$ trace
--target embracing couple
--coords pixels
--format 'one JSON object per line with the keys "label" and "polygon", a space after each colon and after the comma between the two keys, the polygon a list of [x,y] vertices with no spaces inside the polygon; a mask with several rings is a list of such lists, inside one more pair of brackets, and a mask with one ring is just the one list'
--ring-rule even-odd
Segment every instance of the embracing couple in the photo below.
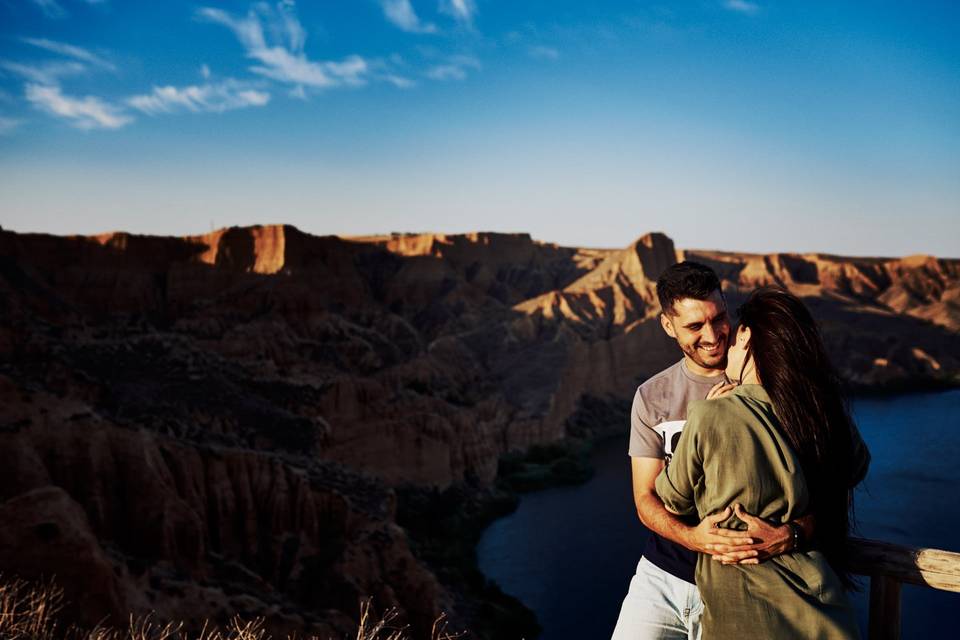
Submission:
{"label": "embracing couple", "polygon": [[622,606],[612,640],[651,640],[657,638],[859,638],[855,615],[845,593],[852,583],[843,563],[853,487],[865,477],[870,456],[848,412],[838,380],[811,314],[796,296],[775,287],[756,289],[738,311],[738,327],[734,334],[718,277],[708,266],[684,261],[667,269],[657,282],[663,330],[680,345],[684,358],[638,387],[632,410],[629,450],[637,513],[651,534]]}

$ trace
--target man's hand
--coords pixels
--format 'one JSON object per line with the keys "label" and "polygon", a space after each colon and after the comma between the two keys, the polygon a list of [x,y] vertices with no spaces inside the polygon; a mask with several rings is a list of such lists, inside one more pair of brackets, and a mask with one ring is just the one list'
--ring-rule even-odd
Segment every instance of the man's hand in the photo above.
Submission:
{"label": "man's hand", "polygon": [[708,546],[707,552],[713,555],[713,560],[728,564],[756,564],[773,557],[792,550],[794,545],[792,529],[789,525],[774,526],[762,519],[747,513],[739,504],[734,504],[734,512],[738,518],[748,525],[747,530],[736,532],[742,535],[748,535],[756,542],[747,546],[735,547],[731,545],[714,543]]}
{"label": "man's hand", "polygon": [[725,549],[725,553],[749,553],[755,555],[754,546],[755,540],[745,531],[718,528],[718,523],[730,517],[732,511],[729,506],[723,511],[705,518],[694,527],[688,529],[683,541],[685,546],[690,549],[701,553],[712,554],[719,553],[714,549],[719,548]]}

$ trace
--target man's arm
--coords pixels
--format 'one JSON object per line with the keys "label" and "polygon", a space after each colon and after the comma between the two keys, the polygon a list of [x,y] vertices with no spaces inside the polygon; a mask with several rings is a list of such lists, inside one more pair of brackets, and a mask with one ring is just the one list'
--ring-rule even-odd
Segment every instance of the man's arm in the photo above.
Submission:
{"label": "man's arm", "polygon": [[[713,555],[714,559],[726,563],[755,564],[793,549],[793,532],[788,525],[774,526],[743,511],[740,505],[729,506],[723,511],[706,518],[695,526],[687,525],[676,515],[667,510],[654,488],[655,479],[665,465],[663,459],[632,457],[633,492],[638,517],[648,529],[693,551]],[[744,532],[716,527],[718,523],[728,518],[734,512],[749,526]],[[792,521],[802,529],[803,539],[808,540],[812,538],[815,520],[811,514]]]}
{"label": "man's arm", "polygon": [[[729,507],[722,512],[706,518],[696,526],[689,526],[667,510],[655,490],[655,479],[664,466],[664,460],[655,458],[632,457],[633,492],[638,517],[648,529],[693,551],[710,554],[715,552],[710,550],[708,546],[721,544],[732,552],[745,552],[753,555],[757,553],[752,547],[755,541],[743,532],[717,528],[715,524],[730,516],[731,511]],[[745,551],[746,546],[751,548]]]}
{"label": "man's arm", "polygon": [[[740,504],[734,504],[734,512],[748,527],[743,533],[754,539],[757,543],[737,549],[726,543],[710,544],[708,553],[713,554],[713,559],[724,564],[757,564],[778,555],[795,550],[793,532],[789,525],[773,525],[744,511]],[[791,521],[791,524],[800,528],[802,541],[811,540],[815,529],[815,518],[812,513]]]}
{"label": "man's arm", "polygon": [[[664,467],[664,459],[652,456],[662,450],[662,441],[648,425],[656,418],[648,412],[643,395],[638,388],[631,411],[631,428],[630,445],[633,491],[638,517],[648,529],[691,550],[708,554],[727,554],[726,561],[731,562],[744,562],[760,556],[762,552],[776,550],[775,555],[784,551],[775,546],[786,541],[792,542],[792,531],[786,526],[778,528],[776,536],[755,527],[744,532],[716,528],[716,524],[728,518],[733,512],[730,506],[720,513],[707,517],[695,527],[688,526],[674,514],[669,512],[656,492],[655,485],[656,478]],[[734,386],[719,381],[708,397],[722,395]],[[757,532],[767,536],[756,540],[752,537]],[[805,539],[810,539],[812,532],[805,529]]]}

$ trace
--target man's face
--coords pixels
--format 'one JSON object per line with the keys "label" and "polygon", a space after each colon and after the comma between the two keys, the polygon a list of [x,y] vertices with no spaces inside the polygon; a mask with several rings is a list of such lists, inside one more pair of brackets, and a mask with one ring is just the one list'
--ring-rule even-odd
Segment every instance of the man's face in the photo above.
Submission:
{"label": "man's face", "polygon": [[724,300],[720,291],[715,291],[705,300],[686,298],[674,302],[671,309],[665,311],[661,316],[662,325],[667,334],[676,339],[683,353],[699,368],[713,371],[724,368],[726,363],[726,353],[730,331],[730,325]]}

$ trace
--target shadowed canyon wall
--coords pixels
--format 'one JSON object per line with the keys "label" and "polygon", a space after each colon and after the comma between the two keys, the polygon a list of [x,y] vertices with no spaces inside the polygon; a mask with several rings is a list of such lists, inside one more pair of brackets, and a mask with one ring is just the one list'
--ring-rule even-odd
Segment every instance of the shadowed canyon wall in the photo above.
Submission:
{"label": "shadowed canyon wall", "polygon": [[680,356],[659,326],[654,280],[667,266],[684,257],[710,263],[721,275],[732,307],[753,287],[775,282],[804,297],[822,324],[829,347],[846,380],[867,389],[956,382],[960,365],[960,261],[921,256],[893,259],[784,254],[754,255],[676,249],[664,234],[647,234],[622,250],[577,249],[538,242],[523,234],[399,235],[347,238],[312,236],[289,226],[230,228],[184,239],[115,233],[86,238],[0,232],[0,499],[0,571],[33,577],[57,574],[74,605],[73,616],[89,623],[155,608],[164,617],[224,619],[233,613],[266,616],[272,630],[348,635],[361,597],[372,596],[378,609],[396,606],[421,636],[441,609],[457,613],[458,597],[417,557],[415,544],[396,523],[395,487],[490,486],[502,453],[578,433],[600,435],[627,428],[622,424],[591,423],[587,405],[629,402],[636,385]]}

